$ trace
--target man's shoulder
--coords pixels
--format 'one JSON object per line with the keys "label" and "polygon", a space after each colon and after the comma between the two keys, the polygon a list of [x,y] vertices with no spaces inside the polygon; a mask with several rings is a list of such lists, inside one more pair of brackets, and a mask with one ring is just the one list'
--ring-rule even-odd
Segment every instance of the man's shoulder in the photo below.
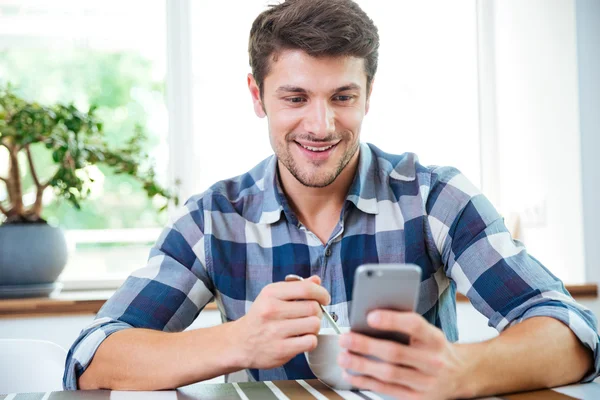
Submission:
{"label": "man's shoulder", "polygon": [[375,164],[378,170],[379,176],[389,177],[391,182],[396,181],[403,181],[407,182],[411,181],[420,180],[430,177],[433,171],[437,167],[433,166],[426,166],[420,163],[419,158],[414,152],[406,152],[399,154],[390,153],[384,151],[372,144],[368,143],[367,145],[372,155]]}
{"label": "man's shoulder", "polygon": [[373,145],[368,144],[373,164],[377,169],[379,177],[374,190],[377,195],[378,200],[389,200],[399,203],[399,199],[412,197],[420,199],[428,213],[433,204],[441,197],[445,199],[442,204],[458,203],[463,204],[464,200],[480,195],[478,188],[465,177],[457,168],[450,166],[428,165],[421,164],[417,155],[411,152],[395,154],[385,152]]}
{"label": "man's shoulder", "polygon": [[366,143],[373,156],[380,174],[388,176],[394,180],[405,181],[411,181],[417,179],[422,184],[426,181],[433,184],[442,183],[446,183],[454,178],[458,175],[462,175],[461,171],[452,166],[442,166],[434,164],[430,165],[426,165],[421,163],[416,153],[410,152],[406,152],[399,154],[388,153],[382,150],[373,144]]}

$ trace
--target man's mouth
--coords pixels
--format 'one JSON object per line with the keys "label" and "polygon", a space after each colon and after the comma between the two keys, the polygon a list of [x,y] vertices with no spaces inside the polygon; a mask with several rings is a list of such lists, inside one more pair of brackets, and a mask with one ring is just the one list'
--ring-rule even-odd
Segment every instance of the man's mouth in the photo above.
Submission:
{"label": "man's mouth", "polygon": [[335,143],[326,144],[320,143],[311,144],[307,143],[301,143],[296,141],[297,144],[304,149],[315,153],[320,153],[325,152],[335,147],[339,142]]}
{"label": "man's mouth", "polygon": [[306,146],[301,144],[299,145],[308,150],[316,152],[321,152],[326,151],[335,146],[333,145],[332,145],[325,147],[318,147]]}

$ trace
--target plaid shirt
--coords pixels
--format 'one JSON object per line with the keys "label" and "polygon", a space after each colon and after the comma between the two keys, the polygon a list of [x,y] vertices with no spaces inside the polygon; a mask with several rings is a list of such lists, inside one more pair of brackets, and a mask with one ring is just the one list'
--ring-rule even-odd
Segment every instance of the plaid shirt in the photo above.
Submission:
{"label": "plaid shirt", "polygon": [[[300,223],[289,206],[279,184],[276,157],[271,156],[244,175],[217,183],[204,193],[191,198],[164,230],[151,252],[147,266],[134,272],[106,303],[93,323],[83,330],[69,351],[64,378],[65,389],[76,389],[76,379],[85,371],[100,344],[113,332],[134,327],[174,332],[185,330],[209,301],[215,300],[225,322],[235,320],[245,315],[262,289],[292,273],[305,277],[318,274],[333,299],[327,310],[338,315],[340,326],[348,326],[355,268],[366,263],[415,263],[423,269],[417,312],[443,331],[450,342],[458,339],[455,298],[457,290],[468,297],[475,308],[489,319],[489,324],[499,331],[531,317],[546,316],[556,318],[571,328],[584,345],[593,350],[596,368],[584,380],[592,380],[599,372],[597,321],[591,312],[573,300],[561,282],[528,253],[521,243],[512,239],[501,217],[486,198],[458,170],[447,167],[426,167],[421,165],[414,154],[394,155],[385,153],[372,145],[361,144],[358,173],[351,186],[338,223],[325,245]],[[250,380],[306,379],[314,377],[300,354],[283,366],[267,370],[248,370]]]}

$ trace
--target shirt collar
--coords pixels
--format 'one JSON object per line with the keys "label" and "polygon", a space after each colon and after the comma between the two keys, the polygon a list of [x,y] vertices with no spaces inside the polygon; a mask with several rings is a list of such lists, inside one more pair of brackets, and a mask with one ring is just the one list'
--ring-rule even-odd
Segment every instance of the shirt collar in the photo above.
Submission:
{"label": "shirt collar", "polygon": [[283,205],[282,198],[283,194],[279,182],[277,167],[277,157],[274,155],[268,159],[262,181],[260,183],[263,194],[263,202],[260,217],[256,218],[252,221],[258,223],[271,224],[280,220],[283,209]]}
{"label": "shirt collar", "polygon": [[349,191],[347,200],[353,203],[357,208],[366,213],[371,214],[379,214],[378,201],[389,199],[390,195],[389,190],[390,181],[403,181],[408,182],[416,180],[416,165],[418,161],[417,156],[411,153],[406,153],[402,155],[393,155],[384,152],[372,144],[361,143],[360,152],[359,164],[356,175]]}
{"label": "shirt collar", "polygon": [[[416,176],[415,164],[417,160],[415,156],[409,153],[401,156],[396,156],[385,153],[372,144],[361,143],[359,149],[359,164],[353,181],[350,187],[346,200],[352,203],[360,210],[369,214],[379,214],[378,198],[388,198],[379,191],[388,186],[387,182],[383,182],[382,179],[390,179],[402,181],[414,181]],[[273,154],[267,162],[262,181],[257,183],[262,186],[263,196],[263,201],[260,218],[253,218],[255,222],[269,224],[274,223],[280,220],[282,211],[292,218],[292,223],[296,223],[293,214],[289,208],[279,181],[277,157]]]}
{"label": "shirt collar", "polygon": [[380,180],[378,172],[377,163],[373,156],[371,149],[365,144],[360,143],[359,164],[353,181],[350,187],[346,200],[351,202],[360,210],[369,214],[378,214],[379,210],[376,194],[376,190]]}

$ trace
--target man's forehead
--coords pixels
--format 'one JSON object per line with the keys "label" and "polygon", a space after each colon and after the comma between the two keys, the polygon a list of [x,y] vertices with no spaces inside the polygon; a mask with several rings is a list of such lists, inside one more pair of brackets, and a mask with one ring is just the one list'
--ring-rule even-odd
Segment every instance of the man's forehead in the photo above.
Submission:
{"label": "man's forehead", "polygon": [[314,57],[300,50],[285,50],[279,52],[277,56],[271,59],[267,75],[265,77],[265,85],[269,85],[269,90],[279,91],[293,89],[304,89],[304,91],[325,90],[360,90],[366,86],[366,73],[364,65],[364,59],[350,56],[324,56]]}

